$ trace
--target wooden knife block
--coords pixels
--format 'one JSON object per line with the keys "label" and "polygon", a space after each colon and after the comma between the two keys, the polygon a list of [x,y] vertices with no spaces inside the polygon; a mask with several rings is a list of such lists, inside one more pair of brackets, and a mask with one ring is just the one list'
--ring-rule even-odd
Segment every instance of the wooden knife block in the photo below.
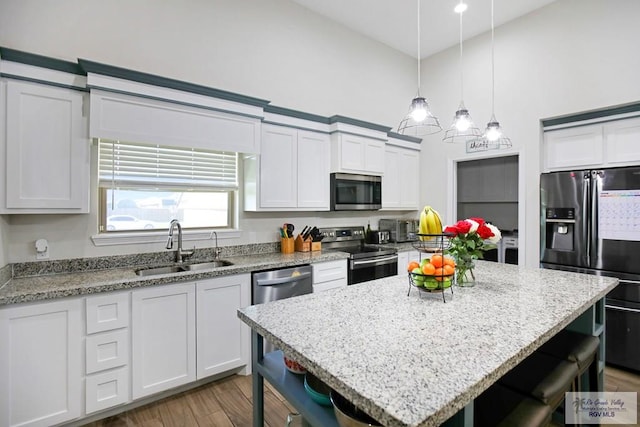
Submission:
{"label": "wooden knife block", "polygon": [[302,239],[301,235],[297,235],[299,236],[295,239],[295,251],[302,252],[307,252],[311,251],[311,246],[312,242],[309,238],[305,240]]}

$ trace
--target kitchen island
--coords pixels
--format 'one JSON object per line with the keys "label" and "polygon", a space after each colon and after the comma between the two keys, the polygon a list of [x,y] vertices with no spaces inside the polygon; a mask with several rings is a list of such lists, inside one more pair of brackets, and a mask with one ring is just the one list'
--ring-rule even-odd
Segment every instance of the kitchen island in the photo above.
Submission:
{"label": "kitchen island", "polygon": [[[287,397],[294,375],[286,373],[272,354],[262,355],[262,337],[271,342],[353,403],[386,426],[436,426],[452,418],[464,425],[472,425],[473,400],[498,379],[558,332],[571,324],[594,334],[602,334],[604,329],[603,297],[617,285],[617,279],[541,269],[528,269],[510,265],[479,261],[475,270],[476,286],[468,288],[455,287],[444,304],[441,295],[423,293],[409,286],[407,276],[385,278],[323,293],[312,294],[245,308],[238,311],[239,317],[253,329],[254,425],[262,425],[262,378],[266,378]],[[297,409],[313,423],[323,422],[324,413],[309,405],[300,397],[305,407]]]}

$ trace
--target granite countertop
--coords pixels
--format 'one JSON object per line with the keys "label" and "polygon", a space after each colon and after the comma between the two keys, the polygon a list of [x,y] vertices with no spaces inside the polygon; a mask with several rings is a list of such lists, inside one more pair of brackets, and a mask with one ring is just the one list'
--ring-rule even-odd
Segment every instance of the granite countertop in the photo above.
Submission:
{"label": "granite countertop", "polygon": [[337,289],[244,308],[237,312],[242,320],[341,394],[386,426],[438,426],[465,406],[509,370],[603,297],[617,284],[618,279],[550,270],[521,268],[512,265],[478,261],[475,271],[477,285],[469,288],[455,287],[444,304],[441,294],[426,294],[413,287],[408,295],[409,284],[406,276],[386,278]]}
{"label": "granite countertop", "polygon": [[[187,281],[200,280],[215,277],[282,267],[344,259],[348,257],[347,253],[333,251],[297,252],[291,254],[283,254],[276,252],[223,257],[224,260],[230,261],[234,265],[190,272],[185,272],[148,276],[137,276],[135,270],[150,266],[141,264],[117,268],[105,262],[101,265],[99,260],[91,263],[79,262],[80,266],[75,267],[75,271],[67,271],[54,274],[47,270],[24,272],[18,277],[10,278],[0,289],[0,306],[11,304],[112,291]],[[39,263],[30,263],[29,268],[38,268]],[[208,261],[204,259],[192,261]],[[96,269],[96,265],[103,268]],[[83,266],[87,267],[85,272]]]}

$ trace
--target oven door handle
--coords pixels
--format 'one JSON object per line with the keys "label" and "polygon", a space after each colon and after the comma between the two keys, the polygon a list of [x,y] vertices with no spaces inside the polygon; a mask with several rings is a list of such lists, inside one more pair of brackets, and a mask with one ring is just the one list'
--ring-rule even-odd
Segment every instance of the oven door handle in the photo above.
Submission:
{"label": "oven door handle", "polygon": [[640,310],[638,309],[623,307],[619,306],[615,306],[607,304],[605,306],[606,309],[609,309],[617,311],[622,311],[626,312],[639,313],[640,315]]}
{"label": "oven door handle", "polygon": [[371,259],[372,260],[353,260],[352,262],[352,266],[354,267],[358,266],[371,265],[371,264],[376,265],[380,265],[389,264],[393,262],[397,262],[398,257],[397,254],[388,257]]}

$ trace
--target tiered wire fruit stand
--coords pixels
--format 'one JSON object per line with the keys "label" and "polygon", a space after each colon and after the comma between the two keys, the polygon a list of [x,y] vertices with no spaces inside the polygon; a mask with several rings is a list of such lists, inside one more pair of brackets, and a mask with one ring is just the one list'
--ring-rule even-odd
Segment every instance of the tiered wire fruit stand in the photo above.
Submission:
{"label": "tiered wire fruit stand", "polygon": [[[448,275],[430,275],[410,272],[408,272],[409,284],[408,296],[410,295],[412,287],[418,289],[420,296],[440,293],[444,302],[446,303],[445,290],[448,289],[453,297],[453,283],[455,272]],[[411,233],[415,238],[412,242],[413,247],[421,254],[418,261],[420,264],[424,254],[430,254],[429,258],[436,254],[440,254],[444,257],[445,253],[451,246],[451,238],[456,235],[452,233],[430,234]]]}

